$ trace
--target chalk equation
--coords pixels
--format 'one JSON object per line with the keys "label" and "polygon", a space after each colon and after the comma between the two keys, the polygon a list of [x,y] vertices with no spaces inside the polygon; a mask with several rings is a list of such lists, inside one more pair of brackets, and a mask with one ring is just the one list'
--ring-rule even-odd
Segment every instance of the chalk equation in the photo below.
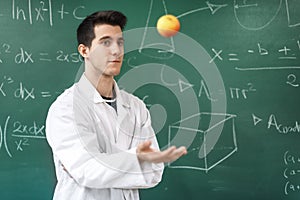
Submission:
{"label": "chalk equation", "polygon": [[55,97],[60,94],[61,94],[61,92],[55,91],[55,92],[47,90],[36,90],[35,87],[31,87],[26,85],[27,84],[21,81],[14,81],[14,79],[10,76],[4,75],[0,81],[0,99],[2,99],[6,98],[9,96],[15,97],[14,98],[22,101],[35,100],[39,98],[49,98],[54,96]]}
{"label": "chalk equation", "polygon": [[[300,57],[300,41],[298,38],[295,42],[293,38],[293,42],[286,44],[282,43],[282,46],[278,46],[277,49],[271,49],[273,50],[267,49],[261,42],[251,45],[254,47],[250,48],[245,47],[244,52],[239,53],[243,54],[240,58],[238,51],[230,50],[225,50],[217,48],[212,48],[210,53],[213,58],[208,62],[218,62],[227,61],[234,62],[243,61],[243,59],[249,59],[266,58],[266,62],[270,55],[272,55],[272,60],[274,55],[278,60],[278,61],[282,61],[282,65],[285,64],[284,60],[297,61]],[[256,66],[235,67],[236,70],[243,71],[271,70],[294,69],[300,69],[300,65],[288,66],[260,66],[256,67]]]}
{"label": "chalk equation", "polygon": [[69,6],[62,3],[57,7],[54,8],[53,4],[53,0],[36,1],[30,0],[25,1],[15,0],[11,0],[10,8],[7,9],[8,13],[3,13],[5,12],[1,11],[0,17],[5,18],[9,18],[18,21],[22,21],[27,23],[31,25],[35,23],[46,23],[52,27],[55,23],[54,19],[58,19],[62,21],[66,16],[70,16],[76,20],[82,20],[86,16],[85,9],[86,9],[84,5],[79,5],[75,7]]}
{"label": "chalk equation", "polygon": [[68,63],[81,63],[83,60],[78,52],[67,52],[63,50],[59,49],[55,51],[52,53],[41,50],[40,52],[33,52],[33,49],[31,49],[24,47],[18,47],[14,48],[11,44],[6,43],[2,43],[0,47],[0,66],[3,65],[12,63],[15,64],[32,64],[38,62],[38,61],[43,62],[52,62],[54,61]]}
{"label": "chalk equation", "polygon": [[284,163],[286,167],[283,172],[283,177],[285,178],[286,182],[284,186],[284,194],[287,195],[288,195],[292,193],[300,193],[300,156],[293,153],[289,151],[286,151],[284,154]]}
{"label": "chalk equation", "polygon": [[[226,92],[228,93],[231,100],[246,100],[249,96],[250,95],[256,92],[256,89],[253,83],[247,83],[245,86],[241,87],[240,86],[236,87],[230,87],[224,91],[219,90],[217,91],[209,92],[208,86],[207,85],[203,79],[202,79],[197,83],[192,83],[184,81],[179,78],[177,82],[167,82],[164,77],[167,77],[167,73],[165,72],[165,68],[162,68],[160,74],[161,81],[164,85],[171,86],[178,86],[181,93],[182,93],[187,90],[191,89],[195,89],[195,87],[199,87],[198,91],[197,93],[199,98],[205,98],[210,101],[213,102],[218,101],[218,98],[216,98],[217,94],[222,95]],[[134,68],[134,66],[129,63],[129,61],[132,59],[130,58],[129,57],[128,61],[128,65]]]}
{"label": "chalk equation", "polygon": [[[41,139],[45,140],[46,139],[45,132],[45,125],[41,124],[39,124],[35,121],[29,124],[24,123],[20,121],[13,121],[11,117],[12,116],[7,116],[4,122],[0,127],[0,149],[1,151],[2,147],[6,150],[5,151],[9,157],[13,157],[13,151],[10,149],[14,149],[21,152],[23,151],[29,146],[32,139]],[[9,146],[9,144],[13,145],[14,146]],[[13,143],[10,142],[12,141]]]}

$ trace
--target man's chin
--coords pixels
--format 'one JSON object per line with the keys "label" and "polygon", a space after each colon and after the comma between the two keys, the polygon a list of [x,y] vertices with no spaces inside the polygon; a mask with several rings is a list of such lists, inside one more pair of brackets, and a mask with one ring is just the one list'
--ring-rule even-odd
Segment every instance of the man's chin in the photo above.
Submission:
{"label": "man's chin", "polygon": [[119,75],[120,74],[120,70],[116,70],[110,69],[112,70],[106,71],[102,74],[105,76],[114,76],[112,77]]}

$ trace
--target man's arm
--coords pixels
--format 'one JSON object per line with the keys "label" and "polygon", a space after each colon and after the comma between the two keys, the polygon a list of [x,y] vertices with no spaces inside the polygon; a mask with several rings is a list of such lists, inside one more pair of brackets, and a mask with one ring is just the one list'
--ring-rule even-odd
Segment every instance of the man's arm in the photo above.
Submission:
{"label": "man's arm", "polygon": [[[134,147],[134,152],[129,150],[112,154],[100,153],[98,147],[96,134],[86,130],[85,134],[79,135],[80,127],[74,123],[75,119],[72,113],[72,105],[67,103],[63,104],[57,104],[49,109],[46,126],[47,139],[56,158],[60,161],[62,166],[61,169],[68,172],[74,181],[83,186],[94,188],[122,188],[126,189],[137,188],[143,188],[152,187],[158,183],[154,182],[145,180],[145,175],[141,168],[140,163],[136,155],[136,150]],[[152,173],[147,173],[147,175]]]}

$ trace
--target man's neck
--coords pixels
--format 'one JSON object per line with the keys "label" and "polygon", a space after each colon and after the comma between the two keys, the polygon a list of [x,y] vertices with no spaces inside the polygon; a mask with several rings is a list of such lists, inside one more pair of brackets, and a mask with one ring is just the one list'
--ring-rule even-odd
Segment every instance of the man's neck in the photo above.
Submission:
{"label": "man's neck", "polygon": [[112,92],[114,84],[114,81],[113,76],[110,76],[100,75],[100,77],[96,75],[87,73],[85,73],[85,75],[87,78],[92,84],[96,89],[101,96],[109,97],[113,97],[113,92]]}
{"label": "man's neck", "polygon": [[101,76],[99,79],[98,83],[96,87],[96,89],[99,93],[101,96],[108,97],[113,97],[113,91],[114,81],[113,77],[111,77]]}

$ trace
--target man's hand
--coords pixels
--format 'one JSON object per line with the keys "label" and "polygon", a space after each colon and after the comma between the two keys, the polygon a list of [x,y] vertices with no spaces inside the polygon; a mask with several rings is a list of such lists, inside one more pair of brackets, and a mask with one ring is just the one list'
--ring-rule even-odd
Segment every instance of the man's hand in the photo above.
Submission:
{"label": "man's hand", "polygon": [[141,161],[146,161],[154,163],[169,162],[175,161],[176,160],[180,157],[188,153],[185,147],[176,148],[175,146],[170,147],[167,149],[163,151],[159,151],[154,149],[150,147],[151,145],[151,141],[146,141],[138,145],[137,150],[136,149],[138,158]]}

